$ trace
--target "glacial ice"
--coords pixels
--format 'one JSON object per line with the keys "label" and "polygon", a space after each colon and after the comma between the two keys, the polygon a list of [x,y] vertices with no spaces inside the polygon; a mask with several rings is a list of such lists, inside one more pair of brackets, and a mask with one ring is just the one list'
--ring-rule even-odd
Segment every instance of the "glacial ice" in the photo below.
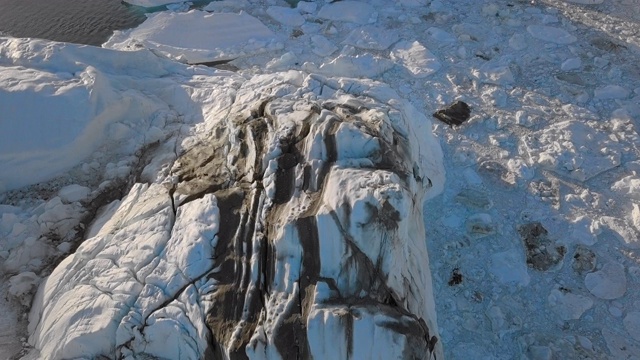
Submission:
{"label": "glacial ice", "polygon": [[[293,71],[267,76],[257,76],[241,84],[227,113],[205,114],[206,124],[182,142],[181,150],[169,173],[150,184],[136,183],[127,196],[98,218],[89,238],[42,283],[35,298],[30,317],[30,342],[46,360],[115,354],[124,358],[155,356],[190,359],[246,353],[250,358],[310,356],[367,357],[397,358],[406,356],[443,355],[436,320],[422,217],[422,200],[441,191],[444,178],[440,148],[430,132],[430,122],[385,85],[366,80],[349,82]],[[335,95],[320,95],[321,87],[333,87]]]}

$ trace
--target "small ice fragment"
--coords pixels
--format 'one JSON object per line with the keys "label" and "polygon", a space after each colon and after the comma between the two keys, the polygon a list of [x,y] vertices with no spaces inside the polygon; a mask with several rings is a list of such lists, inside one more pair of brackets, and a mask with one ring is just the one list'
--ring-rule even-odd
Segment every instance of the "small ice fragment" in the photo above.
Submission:
{"label": "small ice fragment", "polygon": [[277,6],[270,6],[266,11],[269,16],[278,22],[284,25],[294,27],[301,26],[305,21],[304,17],[300,14],[298,10],[289,7]]}
{"label": "small ice fragment", "polygon": [[437,58],[430,51],[417,41],[412,42],[400,41],[393,49],[391,53],[391,59],[400,62],[414,77],[422,78],[431,75],[440,69],[441,65]]}
{"label": "small ice fragment", "polygon": [[58,195],[64,203],[71,203],[86,200],[91,192],[89,188],[75,184],[66,186],[59,190]]}
{"label": "small ice fragment", "polygon": [[585,284],[588,290],[595,296],[601,299],[609,300],[618,298],[623,296],[627,288],[624,266],[618,263],[606,263],[601,270],[587,274],[585,278]]}
{"label": "small ice fragment", "polygon": [[574,42],[578,39],[575,36],[569,33],[565,30],[560,28],[541,25],[531,25],[527,27],[528,33],[535,38],[540,40],[557,44],[566,45]]}
{"label": "small ice fragment", "polygon": [[618,85],[606,85],[606,86],[598,88],[594,90],[594,98],[599,100],[620,99],[624,99],[628,97],[630,93],[628,90]]}
{"label": "small ice fragment", "polygon": [[569,58],[562,63],[561,68],[564,71],[570,71],[579,69],[582,65],[580,58]]}

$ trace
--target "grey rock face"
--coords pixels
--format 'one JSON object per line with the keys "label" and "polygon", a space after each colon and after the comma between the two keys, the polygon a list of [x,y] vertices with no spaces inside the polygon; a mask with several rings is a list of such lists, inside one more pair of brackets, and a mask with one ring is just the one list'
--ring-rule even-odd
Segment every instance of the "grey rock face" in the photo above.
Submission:
{"label": "grey rock face", "polygon": [[[429,138],[428,127],[412,129],[414,111],[390,97],[387,89],[375,83],[358,83],[361,93],[345,94],[340,84],[332,83],[334,96],[320,95],[329,89],[326,79],[290,74],[277,77],[266,85],[257,80],[240,87],[229,112],[207,131],[197,132],[186,144],[163,184],[136,185],[121,207],[95,237],[62,263],[40,289],[32,315],[32,343],[55,359],[79,354],[72,345],[94,342],[96,333],[113,337],[94,353],[118,358],[171,357],[167,344],[157,339],[169,333],[181,358],[326,359],[368,358],[443,359],[437,328],[422,216],[423,197],[432,186],[441,186],[437,156],[417,140],[421,137]],[[80,320],[70,317],[56,322],[51,316],[70,307],[58,300],[70,296],[82,296],[88,301],[74,308],[77,314],[90,308],[97,318],[87,322],[82,333],[72,331],[53,345],[55,329],[63,326],[74,330]],[[108,256],[105,251],[116,238],[121,251],[135,247],[144,264],[122,262],[126,254],[109,255],[113,262],[102,262],[87,271],[87,264]],[[87,289],[83,284],[99,282],[112,272],[131,283],[131,290],[115,300],[116,283]],[[159,232],[164,239],[154,247],[146,242]],[[145,213],[134,208],[152,203]],[[55,281],[65,276],[65,286]]]}

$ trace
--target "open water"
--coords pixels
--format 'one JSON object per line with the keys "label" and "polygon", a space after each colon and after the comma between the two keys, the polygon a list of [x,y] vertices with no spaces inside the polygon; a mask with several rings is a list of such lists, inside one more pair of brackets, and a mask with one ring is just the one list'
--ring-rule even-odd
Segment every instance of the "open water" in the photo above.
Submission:
{"label": "open water", "polygon": [[127,5],[119,0],[0,0],[0,35],[7,35],[17,37],[30,37],[92,45],[101,45],[110,37],[114,30],[136,27],[146,19],[144,8]]}

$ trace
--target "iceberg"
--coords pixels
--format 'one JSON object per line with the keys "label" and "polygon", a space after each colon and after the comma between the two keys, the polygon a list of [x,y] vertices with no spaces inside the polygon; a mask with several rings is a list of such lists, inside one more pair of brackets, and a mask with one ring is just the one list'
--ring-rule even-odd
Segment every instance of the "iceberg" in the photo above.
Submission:
{"label": "iceberg", "polygon": [[442,344],[438,333],[426,245],[422,208],[424,199],[441,192],[444,180],[441,149],[431,132],[431,122],[387,86],[370,80],[333,79],[297,71],[254,76],[240,85],[227,112],[204,110],[204,120],[182,141],[177,158],[168,164],[170,169],[154,181],[135,183],[123,200],[94,221],[89,237],[43,281],[35,297],[29,319],[29,341],[44,359],[108,356],[129,359],[149,357],[192,359],[244,356],[254,359],[306,357],[367,358],[374,355],[386,358],[442,356]]}

